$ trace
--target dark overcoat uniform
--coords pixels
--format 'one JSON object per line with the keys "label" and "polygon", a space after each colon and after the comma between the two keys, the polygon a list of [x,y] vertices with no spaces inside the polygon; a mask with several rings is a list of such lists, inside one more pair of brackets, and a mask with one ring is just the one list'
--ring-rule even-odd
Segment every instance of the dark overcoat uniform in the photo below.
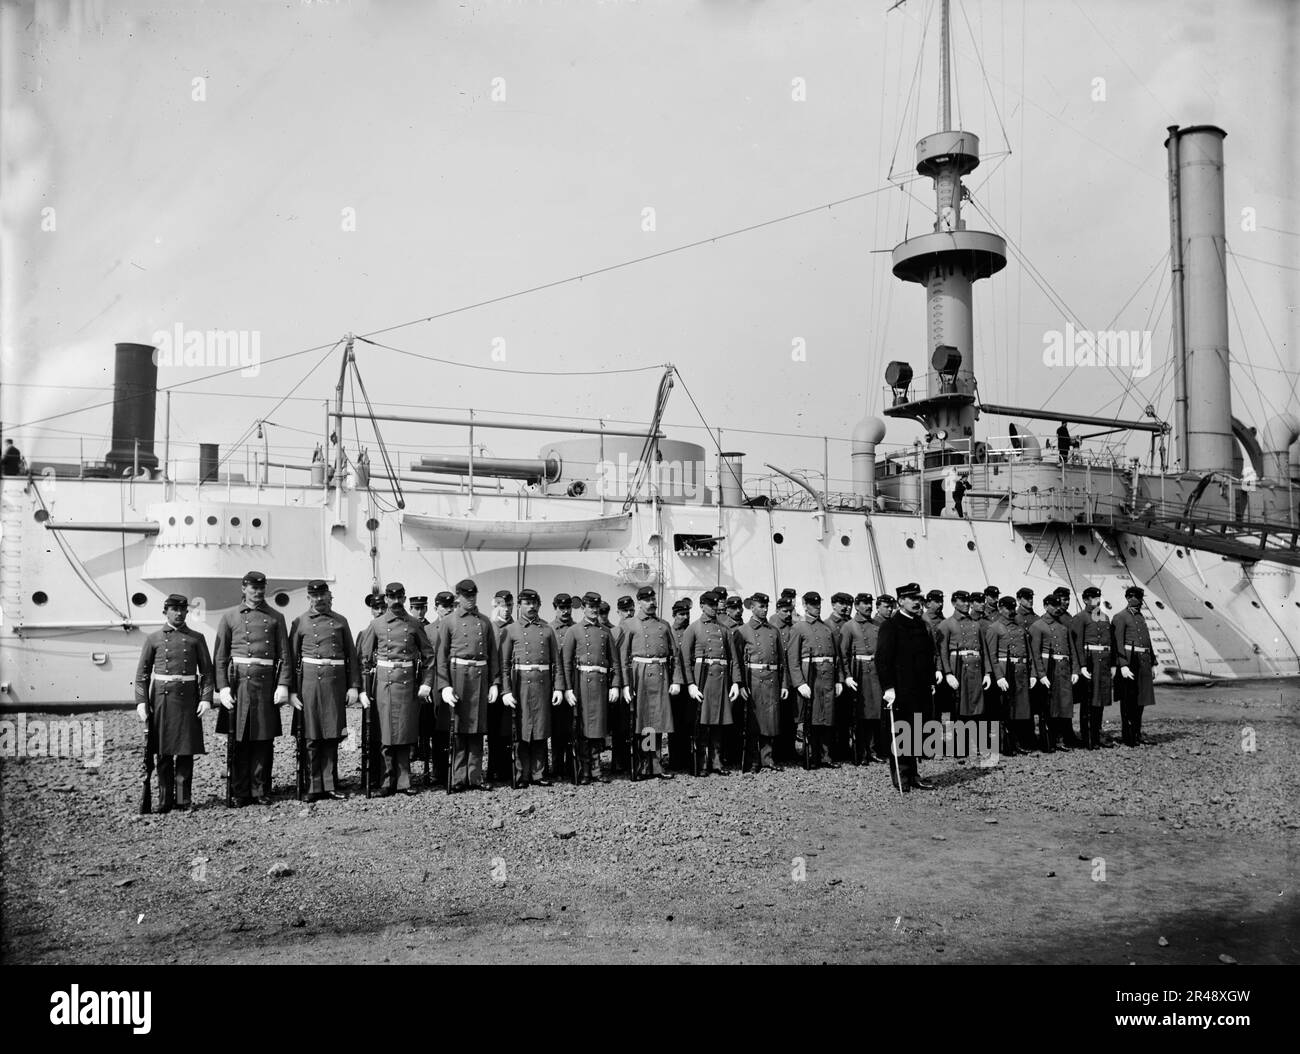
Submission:
{"label": "dark overcoat uniform", "polygon": [[375,664],[375,693],[372,702],[379,720],[383,746],[408,746],[418,742],[420,703],[417,692],[421,683],[432,687],[434,679],[434,653],[424,629],[416,619],[399,606],[378,617],[371,623],[370,632],[363,638],[361,662]]}
{"label": "dark overcoat uniform", "polygon": [[875,657],[880,626],[874,619],[865,619],[855,613],[854,617],[845,621],[841,629],[841,654],[846,667],[846,676],[852,676],[858,685],[855,720],[878,720],[881,715],[882,693]]}
{"label": "dark overcoat uniform", "polygon": [[457,735],[482,735],[488,731],[487,699],[489,688],[500,683],[500,654],[491,620],[476,609],[468,611],[458,608],[439,621],[436,652],[437,676],[435,691],[440,696],[443,688],[451,686],[458,698],[455,708]]}
{"label": "dark overcoat uniform", "polygon": [[506,706],[507,714],[517,714],[520,740],[529,742],[547,739],[551,735],[552,719],[552,692],[565,690],[565,682],[559,647],[554,629],[539,618],[523,619],[506,624],[501,635],[501,662],[504,679],[516,702],[515,711]]}
{"label": "dark overcoat uniform", "polygon": [[297,680],[297,693],[301,700],[305,739],[310,740],[333,740],[347,736],[346,702],[348,689],[362,690],[361,668],[348,620],[336,612],[320,613],[311,611],[294,619],[289,632],[291,661]]}
{"label": "dark overcoat uniform", "polygon": [[568,690],[574,691],[579,700],[578,711],[581,717],[581,733],[585,738],[603,740],[609,731],[608,710],[608,692],[612,687],[621,689],[623,682],[621,666],[610,630],[596,622],[585,620],[579,624],[575,624],[566,636],[561,651],[564,680]]}
{"label": "dark overcoat uniform", "polygon": [[1049,681],[1047,703],[1051,719],[1071,720],[1073,713],[1073,690],[1071,676],[1074,671],[1068,622],[1059,615],[1044,614],[1029,628],[1032,674],[1037,678],[1047,677]]}
{"label": "dark overcoat uniform", "polygon": [[669,686],[684,684],[681,654],[668,623],[648,614],[631,617],[622,624],[626,628],[621,641],[621,659],[624,685],[633,688],[635,711],[635,736],[651,729],[656,733],[674,732]]}
{"label": "dark overcoat uniform", "polygon": [[281,734],[282,728],[278,706],[274,702],[275,689],[280,686],[291,689],[294,676],[289,654],[287,627],[283,616],[263,603],[256,605],[245,602],[236,610],[223,615],[218,625],[214,657],[216,689],[230,688],[234,696],[233,728],[235,741],[269,741]]}
{"label": "dark overcoat uniform", "polygon": [[984,624],[985,645],[995,679],[1005,679],[1008,684],[1007,690],[1001,693],[1005,710],[1005,718],[1009,721],[1031,721],[1032,715],[1029,684],[1033,668],[1029,658],[1029,638],[1027,630],[1007,613]]}
{"label": "dark overcoat uniform", "polygon": [[[1094,612],[1083,610],[1072,616],[1069,624],[1074,657],[1080,677],[1077,687],[1083,688],[1080,702],[1096,709],[1111,704],[1113,692],[1111,669],[1116,665],[1114,635],[1110,618],[1099,608]],[[1082,676],[1085,670],[1091,675],[1091,680]]]}
{"label": "dark overcoat uniform", "polygon": [[839,641],[829,625],[821,619],[810,621],[805,619],[792,626],[787,651],[787,659],[792,685],[795,691],[806,682],[811,687],[812,697],[807,702],[811,710],[811,724],[821,726],[833,726],[835,686],[842,682]]}
{"label": "dark overcoat uniform", "polygon": [[707,727],[734,724],[728,695],[732,685],[740,683],[742,676],[733,645],[733,627],[723,624],[718,616],[701,615],[699,619],[686,628],[681,637],[681,647],[686,683],[695,685],[704,695],[699,704],[699,722]]}
{"label": "dark overcoat uniform", "polygon": [[[894,722],[912,723],[912,717],[919,716],[923,722],[932,719],[934,678],[936,663],[935,641],[931,629],[920,616],[909,616],[899,610],[881,626],[876,649],[876,664],[883,693],[892,688],[895,692],[893,711]],[[916,773],[915,757],[921,744],[913,741],[911,753],[900,752],[900,776],[906,777]]]}
{"label": "dark overcoat uniform", "polygon": [[983,679],[990,664],[986,662],[985,646],[980,622],[968,614],[955,613],[938,625],[937,656],[941,672],[946,676],[951,675],[958,679],[958,688],[953,690],[954,716],[963,718],[978,717],[985,713]]}
{"label": "dark overcoat uniform", "polygon": [[1135,613],[1126,608],[1115,615],[1112,621],[1116,652],[1116,664],[1118,669],[1129,668],[1135,676],[1132,680],[1118,676],[1117,683],[1121,700],[1128,698],[1133,705],[1144,707],[1155,704],[1153,675],[1154,655],[1149,629],[1141,611]]}
{"label": "dark overcoat uniform", "polygon": [[189,756],[205,753],[202,725],[196,711],[201,700],[212,701],[214,679],[212,661],[203,635],[187,626],[174,627],[169,624],[147,637],[137,664],[134,693],[137,702],[147,702],[151,710],[158,755]]}
{"label": "dark overcoat uniform", "polygon": [[739,662],[742,682],[750,694],[750,703],[759,735],[772,738],[780,734],[781,691],[786,685],[786,658],[780,630],[767,620],[752,617],[736,631],[740,646]]}

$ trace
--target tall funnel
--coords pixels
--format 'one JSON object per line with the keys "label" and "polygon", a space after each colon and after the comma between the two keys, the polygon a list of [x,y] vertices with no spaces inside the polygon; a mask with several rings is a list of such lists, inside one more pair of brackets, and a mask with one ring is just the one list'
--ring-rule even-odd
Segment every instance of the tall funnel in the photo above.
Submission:
{"label": "tall funnel", "polygon": [[105,458],[118,474],[135,466],[152,471],[158,467],[158,459],[154,452],[155,414],[158,370],[153,346],[133,343],[118,343],[115,347],[115,371],[112,428],[112,447]]}
{"label": "tall funnel", "polygon": [[1181,326],[1182,362],[1174,364],[1181,373],[1176,395],[1182,405],[1178,414],[1180,453],[1185,471],[1232,471],[1234,448],[1231,402],[1226,271],[1223,165],[1223,141],[1227,133],[1214,125],[1183,127],[1172,126],[1165,144],[1169,153],[1171,185],[1171,225],[1175,233],[1171,253],[1174,283],[1181,281],[1183,320],[1175,319],[1175,327]]}

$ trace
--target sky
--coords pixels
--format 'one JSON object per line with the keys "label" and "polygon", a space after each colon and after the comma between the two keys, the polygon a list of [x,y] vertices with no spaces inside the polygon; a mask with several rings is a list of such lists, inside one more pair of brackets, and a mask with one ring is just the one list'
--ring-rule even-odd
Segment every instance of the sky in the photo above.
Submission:
{"label": "sky", "polygon": [[[367,334],[399,351],[357,343],[358,363],[376,409],[433,407],[645,423],[663,363],[679,368],[665,430],[709,447],[696,410],[751,460],[819,471],[829,435],[832,478],[848,476],[846,439],[862,416],[880,414],[885,363],[926,361],[923,292],[889,275],[889,249],[932,225],[932,190],[913,173],[916,139],[938,129],[937,0],[861,3],[793,0],[398,2],[6,2],[0,80],[0,419],[28,456],[73,460],[107,450],[114,342],[152,342],[155,332],[241,330],[261,355],[256,376],[165,359],[159,385],[172,387],[172,443],[237,442],[260,416],[288,460],[307,460],[338,376],[342,335]],[[969,177],[968,227],[1003,230],[1013,244],[1006,270],[975,288],[975,365],[985,401],[1137,416],[1148,401],[1170,420],[1166,126],[1211,123],[1224,127],[1234,414],[1260,427],[1274,412],[1299,410],[1300,205],[1295,187],[1300,6],[1280,0],[953,0],[956,125],[980,134],[984,161]],[[1069,372],[1043,364],[1044,334],[1074,326],[1152,330],[1153,371],[1136,384],[1092,367]],[[399,450],[464,444],[464,431],[386,424],[384,437]],[[543,442],[522,432],[479,434],[493,456],[532,456]],[[918,426],[891,420],[886,443],[910,444]],[[1005,433],[1005,421],[985,416],[980,433]]]}

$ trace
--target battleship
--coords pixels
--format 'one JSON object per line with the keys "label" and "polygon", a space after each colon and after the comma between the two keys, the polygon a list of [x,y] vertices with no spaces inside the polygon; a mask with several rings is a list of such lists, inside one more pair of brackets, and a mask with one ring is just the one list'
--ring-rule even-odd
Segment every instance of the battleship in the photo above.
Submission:
{"label": "battleship", "polygon": [[[916,142],[913,172],[933,188],[933,228],[903,238],[887,258],[894,282],[924,289],[925,344],[897,352],[881,377],[860,377],[864,408],[883,394],[883,414],[841,423],[852,436],[848,461],[815,474],[775,461],[757,465],[711,429],[708,445],[670,434],[664,414],[683,376],[670,364],[644,396],[653,411],[637,426],[484,411],[396,413],[366,397],[363,352],[385,348],[376,334],[344,334],[337,343],[337,382],[317,393],[326,407],[315,456],[278,451],[257,420],[237,446],[186,448],[172,437],[170,393],[158,389],[159,343],[115,344],[111,447],[59,461],[31,449],[22,471],[4,477],[0,530],[0,708],[22,710],[130,706],[136,659],[170,592],[191,597],[190,624],[212,637],[221,615],[238,602],[240,577],[252,567],[268,575],[268,600],[289,619],[306,608],[307,581],[326,578],[344,615],[363,620],[362,597],[389,580],[428,595],[470,576],[484,595],[531,586],[543,595],[594,589],[610,600],[648,584],[668,599],[721,585],[731,592],[798,590],[891,592],[898,584],[1031,586],[1039,597],[1062,585],[1076,598],[1093,585],[1116,611],[1129,584],[1143,586],[1160,682],[1300,676],[1300,420],[1294,406],[1266,421],[1244,422],[1232,413],[1223,174],[1232,139],[1212,124],[1151,130],[1166,143],[1168,198],[1149,204],[1169,211],[1174,402],[1132,418],[1076,412],[1066,405],[1016,406],[979,384],[972,288],[1006,279],[1009,249],[1003,234],[977,228],[966,179],[981,163],[981,138],[953,121],[949,4],[939,12],[939,128]],[[398,423],[456,436],[459,451],[406,456],[383,435]],[[1121,346],[1070,332],[1065,341],[1072,362],[1141,353],[1140,340]],[[513,458],[483,454],[487,435],[512,446]]]}

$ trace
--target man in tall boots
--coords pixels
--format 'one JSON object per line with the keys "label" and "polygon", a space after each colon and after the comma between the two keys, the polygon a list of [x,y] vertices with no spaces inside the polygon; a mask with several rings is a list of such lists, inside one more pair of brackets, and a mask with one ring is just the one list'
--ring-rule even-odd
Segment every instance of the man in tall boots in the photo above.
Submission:
{"label": "man in tall boots", "polygon": [[[899,610],[881,628],[877,642],[876,663],[882,689],[882,700],[891,719],[890,726],[894,741],[891,751],[891,772],[896,786],[903,791],[931,789],[931,785],[920,777],[918,757],[921,747],[914,733],[899,737],[893,730],[896,721],[914,729],[914,719],[919,718],[922,723],[934,718],[933,697],[936,666],[936,647],[933,633],[921,617],[922,595],[920,586],[913,582],[900,586],[896,592]],[[898,762],[894,763],[892,754],[898,752]]]}
{"label": "man in tall boots", "polygon": [[487,731],[488,706],[497,701],[501,677],[500,654],[491,620],[477,609],[477,584],[466,578],[455,586],[457,609],[439,623],[436,650],[438,694],[452,710],[453,757],[451,778],[452,790],[485,789],[482,766],[483,738]]}
{"label": "man in tall boots", "polygon": [[1154,704],[1154,655],[1149,629],[1142,613],[1144,589],[1134,585],[1125,590],[1126,609],[1118,613],[1112,621],[1119,677],[1116,683],[1121,712],[1122,740],[1126,746],[1135,747],[1142,745],[1142,720],[1144,708]]}
{"label": "man in tall boots", "polygon": [[563,694],[565,683],[558,642],[553,628],[539,618],[540,597],[534,589],[524,588],[519,595],[521,618],[506,625],[501,638],[501,666],[505,690],[501,699],[504,708],[517,729],[517,762],[514,772],[515,784],[522,786],[534,781],[543,786],[551,785],[545,777],[547,740],[551,732],[554,712],[564,705]]}
{"label": "man in tall boots", "polygon": [[242,579],[243,600],[239,607],[223,615],[218,626],[214,653],[215,681],[228,724],[224,730],[230,735],[232,795],[235,805],[272,804],[270,794],[274,740],[282,731],[279,707],[288,703],[294,676],[290,660],[287,628],[283,616],[269,607],[265,602],[266,575],[250,570]]}
{"label": "man in tall boots", "polygon": [[212,707],[214,678],[213,665],[204,636],[186,625],[188,599],[180,594],[170,594],[163,603],[165,626],[147,637],[138,662],[135,679],[137,714],[142,723],[152,719],[151,738],[156,749],[160,801],[158,811],[165,814],[175,808],[188,812],[192,807],[193,756],[205,753],[201,717]]}
{"label": "man in tall boots", "polygon": [[573,708],[575,720],[575,744],[578,751],[580,769],[579,783],[585,785],[594,780],[607,783],[610,778],[601,771],[600,757],[608,730],[609,708],[617,705],[622,685],[622,671],[610,631],[602,622],[599,612],[604,603],[598,593],[590,591],[582,596],[584,619],[567,634],[562,650],[567,703]]}
{"label": "man in tall boots", "polygon": [[842,669],[838,640],[828,624],[820,619],[821,595],[813,590],[803,595],[804,619],[791,628],[787,659],[792,683],[801,698],[806,752],[809,768],[819,766],[839,768],[831,753],[835,701],[843,691]]}

